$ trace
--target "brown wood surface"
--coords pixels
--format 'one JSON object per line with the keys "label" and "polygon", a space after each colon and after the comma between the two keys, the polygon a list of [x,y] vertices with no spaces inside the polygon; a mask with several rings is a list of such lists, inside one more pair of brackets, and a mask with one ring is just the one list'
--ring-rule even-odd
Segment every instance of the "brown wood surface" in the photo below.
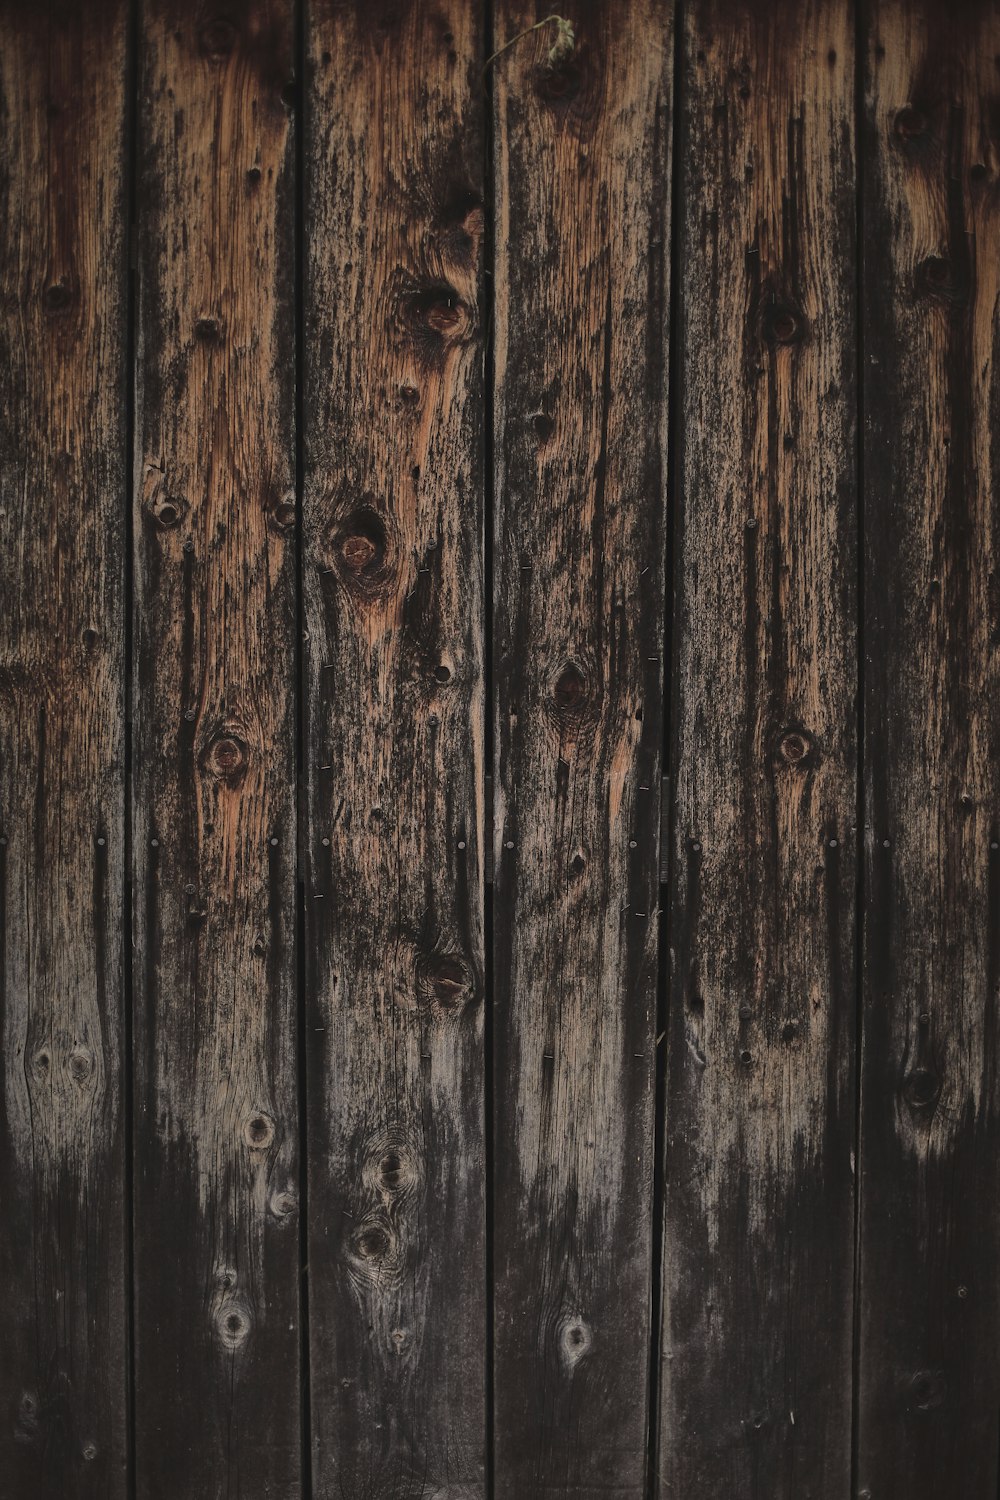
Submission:
{"label": "brown wood surface", "polygon": [[[666,392],[666,279],[669,248],[670,14],[661,4],[602,0],[575,13],[575,47],[565,61],[550,62],[551,25],[516,43],[493,63],[495,139],[495,517],[494,521],[495,839],[495,1443],[497,1500],[553,1496],[643,1495],[646,1481],[658,904],[658,817],[663,676]],[[495,48],[543,14],[512,0],[495,6]]]}
{"label": "brown wood surface", "polygon": [[677,474],[672,751],[675,794],[669,923],[671,987],[666,1104],[666,1190],[659,1495],[688,1500],[846,1497],[850,1485],[853,1209],[854,833],[856,802],[856,617],[854,32],[847,0],[750,5],[694,0],[684,16],[677,155],[680,183]]}
{"label": "brown wood surface", "polygon": [[295,795],[294,164],[291,100],[293,17],[288,0],[246,0],[218,15],[191,0],[145,0],[139,17],[138,338],[134,471],[135,705],[134,747],[136,1452],[138,1494],[145,1499],[203,1495],[248,1500],[298,1496],[300,1459],[298,1313],[296,1035],[294,972]]}
{"label": "brown wood surface", "polygon": [[0,1022],[3,1056],[0,1125],[0,1489],[6,1500],[114,1500],[125,1495],[127,1337],[123,1135],[123,877],[125,853],[124,678],[126,269],[125,262],[125,7],[0,4],[0,686]]}
{"label": "brown wood surface", "polygon": [[479,311],[483,225],[482,17],[472,0],[450,0],[439,6],[316,2],[309,11],[305,247],[305,475],[306,771],[309,793],[305,838],[312,1469],[315,1494],[388,1499],[484,1496],[486,1333],[484,1216],[483,583],[483,332]]}
{"label": "brown wood surface", "polygon": [[870,7],[865,42],[864,229],[865,601],[865,761],[867,890],[862,1086],[858,1437],[858,1496],[994,1498],[997,1494],[1000,1393],[1000,1083],[996,1010],[1000,999],[1000,674],[997,661],[1000,463],[1000,12],[994,4],[882,0]]}
{"label": "brown wood surface", "polygon": [[1000,463],[1000,10],[994,0],[570,0],[558,18],[532,0],[0,0],[0,1500],[724,1500],[995,1500],[1000,1479],[1000,843],[997,642]]}

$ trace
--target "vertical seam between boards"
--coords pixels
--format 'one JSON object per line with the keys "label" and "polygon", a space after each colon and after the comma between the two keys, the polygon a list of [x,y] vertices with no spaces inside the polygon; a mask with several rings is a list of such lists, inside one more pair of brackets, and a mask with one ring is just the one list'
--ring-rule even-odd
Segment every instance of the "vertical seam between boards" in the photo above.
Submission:
{"label": "vertical seam between boards", "polygon": [[660,1490],[661,1412],[665,1301],[663,1283],[665,1258],[666,1200],[666,1117],[668,1070],[670,892],[675,874],[672,854],[675,812],[672,791],[676,781],[672,750],[674,716],[672,712],[675,579],[680,551],[677,538],[681,409],[680,404],[680,247],[682,228],[682,177],[680,156],[684,23],[683,0],[673,6],[670,131],[666,152],[668,166],[670,218],[667,262],[668,288],[668,351],[666,381],[666,508],[664,518],[663,619],[663,671],[661,713],[660,799],[658,872],[667,876],[659,885],[659,929],[654,1046],[654,1144],[652,1298],[650,1341],[647,1496],[655,1500]]}
{"label": "vertical seam between boards", "polygon": [[297,1259],[298,1274],[300,1479],[303,1500],[312,1496],[310,1346],[308,1268],[309,1208],[308,1185],[307,1033],[305,901],[305,864],[307,856],[308,802],[305,747],[308,726],[304,644],[305,456],[304,412],[305,408],[305,143],[308,115],[308,84],[306,64],[307,0],[296,0],[293,15],[293,67],[298,107],[294,114],[294,336],[295,346],[294,427],[294,454],[297,525],[295,529],[294,773],[295,781],[295,852],[293,882],[295,906],[294,947],[299,1203]]}
{"label": "vertical seam between boards", "polygon": [[135,1093],[134,1044],[134,985],[132,932],[134,892],[134,758],[133,735],[134,694],[133,675],[134,624],[134,484],[136,419],[137,289],[137,186],[138,168],[139,18],[140,0],[128,0],[125,19],[124,139],[125,203],[126,220],[123,251],[125,262],[125,414],[123,608],[124,806],[122,948],[122,1051],[124,1059],[122,1096],[123,1122],[123,1179],[126,1267],[126,1430],[125,1489],[129,1498],[137,1494],[136,1411],[134,1172],[135,1168],[134,1125]]}
{"label": "vertical seam between boards", "polygon": [[856,511],[856,648],[857,698],[856,705],[855,876],[854,963],[855,967],[854,1064],[854,1138],[853,1171],[854,1228],[852,1295],[851,1428],[850,1470],[852,1495],[857,1493],[859,1482],[861,1283],[861,1133],[863,1060],[865,896],[865,687],[864,654],[865,504],[864,475],[864,191],[863,168],[865,129],[865,76],[866,0],[855,0],[854,128],[855,188],[855,308],[856,378],[855,407],[857,416],[855,433]]}
{"label": "vertical seam between boards", "polygon": [[[485,1368],[485,1493],[491,1500],[495,1492],[494,1335],[495,1324],[494,1261],[494,1057],[494,828],[493,762],[494,756],[494,624],[493,620],[495,491],[495,285],[496,185],[494,93],[492,72],[487,64],[482,74],[484,102],[483,155],[483,179],[486,229],[482,278],[482,294],[486,328],[483,356],[483,425],[482,448],[483,478],[483,628],[484,780],[484,850],[480,853],[483,872],[485,1005],[484,1010],[484,1156],[485,1315],[486,1329]],[[483,0],[482,60],[490,58],[496,47],[494,0]]]}

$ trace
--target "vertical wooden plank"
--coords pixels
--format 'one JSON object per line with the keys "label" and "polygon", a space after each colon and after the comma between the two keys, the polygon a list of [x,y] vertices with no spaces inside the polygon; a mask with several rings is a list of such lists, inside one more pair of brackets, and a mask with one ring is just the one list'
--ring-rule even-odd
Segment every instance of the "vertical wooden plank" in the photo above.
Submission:
{"label": "vertical wooden plank", "polygon": [[879,0],[867,16],[864,183],[865,639],[866,923],[861,1158],[862,1196],[858,1495],[996,1497],[1000,1395],[1000,1202],[997,1013],[1000,974],[1000,745],[997,595],[1000,563],[1000,314],[1000,12],[993,3]]}
{"label": "vertical wooden plank", "polygon": [[[666,286],[668,244],[671,24],[668,5],[603,0],[574,10],[575,46],[561,61],[552,25],[521,39],[494,63],[496,263],[495,770],[495,1141],[495,1436],[497,1497],[643,1495],[646,1480],[658,882],[658,839],[664,594]],[[496,47],[545,14],[519,0],[496,5]]]}
{"label": "vertical wooden plank", "polygon": [[668,1060],[660,1495],[695,1500],[729,1494],[767,1499],[846,1496],[850,1488],[853,1222],[854,852],[856,800],[856,619],[854,30],[848,0],[763,5],[691,0],[684,25],[678,157],[684,213],[679,229],[680,387],[673,753],[676,792],[670,898],[672,973]]}
{"label": "vertical wooden plank", "polygon": [[245,0],[217,12],[191,0],[145,0],[140,23],[139,334],[135,468],[135,671],[136,1179],[135,1196],[137,1471],[141,1496],[293,1496],[299,1493],[296,1021],[294,988],[295,770],[294,216],[292,126],[288,104],[293,32],[290,0]]}
{"label": "vertical wooden plank", "polygon": [[0,1137],[0,1286],[0,1488],[6,1498],[124,1496],[126,1444],[126,1275],[123,1197],[122,1027],[124,822],[125,298],[124,228],[125,6],[26,5],[0,4],[0,702],[0,1023],[4,1061]]}
{"label": "vertical wooden plank", "polygon": [[482,743],[483,739],[482,340],[478,307],[482,234],[483,85],[480,7],[472,0],[444,0],[440,6],[315,0],[309,22],[309,124],[306,145],[305,603],[307,632],[307,1022],[313,1479],[317,1496],[483,1496],[486,1315],[483,1175],[484,1001]]}

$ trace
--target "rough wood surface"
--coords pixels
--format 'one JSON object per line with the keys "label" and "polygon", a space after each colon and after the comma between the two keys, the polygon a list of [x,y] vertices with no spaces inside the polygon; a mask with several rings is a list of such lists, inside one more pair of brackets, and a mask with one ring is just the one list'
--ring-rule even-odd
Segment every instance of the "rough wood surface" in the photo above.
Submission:
{"label": "rough wood surface", "polygon": [[123,1190],[122,926],[124,851],[125,284],[124,238],[125,6],[28,6],[4,0],[0,10],[0,746],[0,1021],[3,1055],[0,1134],[0,1490],[10,1500],[114,1499],[125,1494],[127,1344]]}
{"label": "rough wood surface", "polygon": [[218,14],[191,0],[150,0],[142,6],[139,37],[138,350],[135,473],[135,1197],[137,1486],[142,1497],[293,1497],[299,1493],[296,1025],[294,990],[295,773],[294,215],[291,101],[292,14],[287,0],[246,0]]}
{"label": "rough wood surface", "polygon": [[864,173],[865,652],[866,920],[861,1163],[862,1204],[859,1387],[859,1497],[996,1497],[1000,1395],[1000,1166],[1000,1091],[997,1018],[1000,982],[1000,674],[997,661],[1000,462],[1000,12],[994,4],[886,0],[871,7],[866,35]]}
{"label": "rough wood surface", "polygon": [[[663,681],[666,391],[666,263],[669,252],[670,16],[660,4],[602,0],[574,14],[576,43],[567,60],[551,65],[552,25],[516,43],[495,62],[496,347],[495,693],[495,1402],[497,1497],[643,1495],[646,1480],[658,891],[658,818]],[[495,47],[545,13],[504,0],[495,11]]]}
{"label": "rough wood surface", "polygon": [[486,1325],[484,1218],[484,1093],[482,331],[478,309],[483,225],[482,13],[473,0],[448,0],[440,6],[317,2],[310,9],[305,292],[305,560],[308,818],[305,859],[312,1428],[314,1493],[387,1499],[484,1496]]}
{"label": "rough wood surface", "polygon": [[854,28],[847,0],[750,5],[694,0],[685,13],[678,149],[683,209],[677,261],[680,297],[673,766],[675,791],[669,928],[671,951],[659,1494],[681,1500],[830,1498],[849,1494],[853,1243],[854,831],[856,803],[854,177]]}

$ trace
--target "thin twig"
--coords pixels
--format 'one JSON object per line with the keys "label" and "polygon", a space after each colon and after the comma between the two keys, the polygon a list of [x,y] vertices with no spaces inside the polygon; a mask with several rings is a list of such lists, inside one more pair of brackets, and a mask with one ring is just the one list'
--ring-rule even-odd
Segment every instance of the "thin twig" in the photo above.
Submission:
{"label": "thin twig", "polygon": [[488,58],[483,69],[484,75],[495,60],[520,40],[535,31],[551,23],[555,23],[557,27],[556,38],[548,54],[547,60],[550,67],[556,67],[565,62],[572,53],[575,46],[575,34],[572,22],[556,14],[550,14],[512,37]]}

